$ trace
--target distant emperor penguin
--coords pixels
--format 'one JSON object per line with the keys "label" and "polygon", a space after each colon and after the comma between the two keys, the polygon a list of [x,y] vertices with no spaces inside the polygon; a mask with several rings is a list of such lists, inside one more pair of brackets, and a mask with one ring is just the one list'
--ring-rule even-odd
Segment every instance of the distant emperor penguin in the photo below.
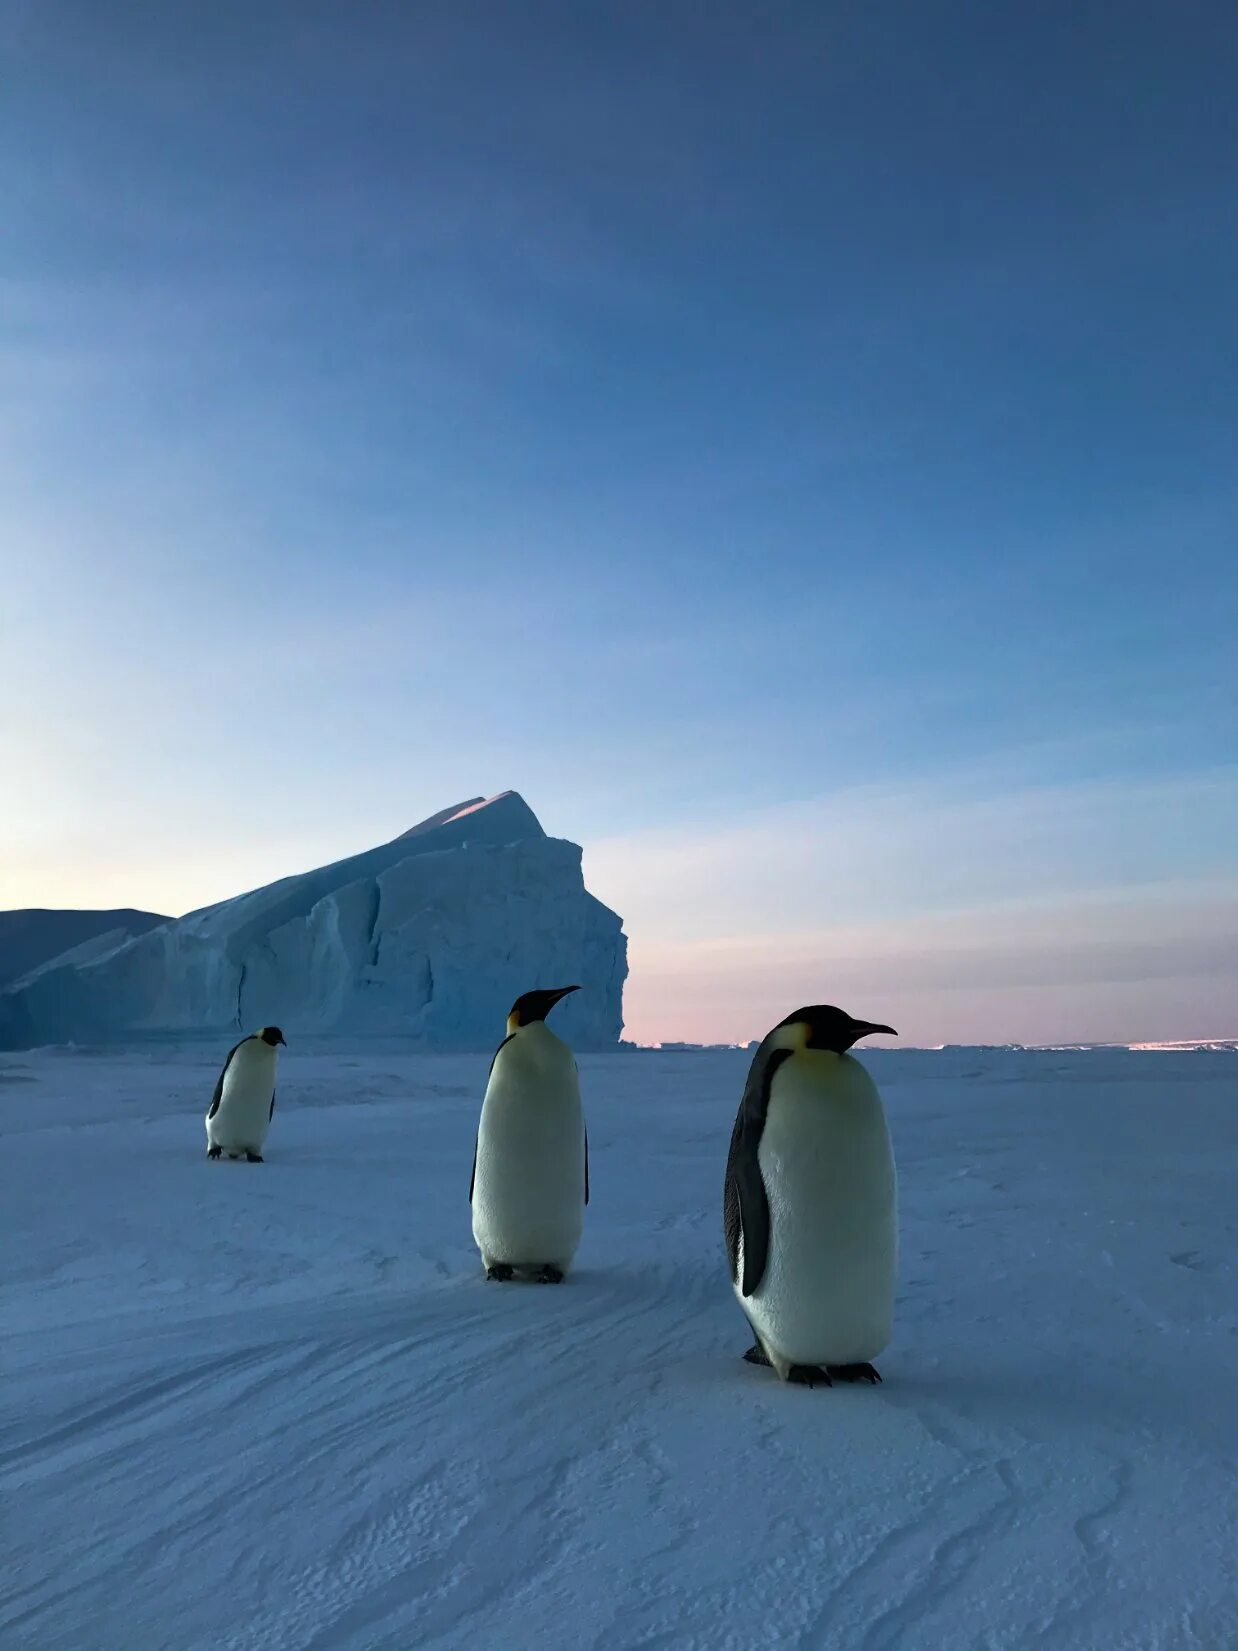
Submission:
{"label": "distant emperor penguin", "polygon": [[587,1141],[576,1062],[570,1049],[545,1026],[545,1017],[560,1000],[579,986],[526,992],[516,1000],[507,1019],[507,1035],[494,1056],[480,1116],[470,1190],[473,1233],[489,1280],[510,1280],[518,1270],[544,1283],[561,1283],[570,1266],[582,1234],[584,1208],[589,1198]]}
{"label": "distant emperor penguin", "polygon": [[243,1157],[250,1163],[262,1163],[262,1151],[275,1108],[275,1085],[279,1046],[286,1045],[280,1028],[269,1026],[237,1043],[229,1052],[217,1081],[206,1120],[209,1159]]}
{"label": "distant emperor penguin", "polygon": [[782,1381],[828,1386],[834,1380],[879,1382],[873,1361],[887,1345],[892,1327],[897,1248],[895,1168],[881,1100],[869,1072],[847,1052],[859,1039],[875,1033],[896,1035],[890,1026],[856,1020],[835,1007],[809,1006],[792,1013],[766,1036],[754,1056],[732,1134],[725,1181],[724,1224],[734,1290],[757,1340],[744,1356],[749,1362],[772,1365]]}

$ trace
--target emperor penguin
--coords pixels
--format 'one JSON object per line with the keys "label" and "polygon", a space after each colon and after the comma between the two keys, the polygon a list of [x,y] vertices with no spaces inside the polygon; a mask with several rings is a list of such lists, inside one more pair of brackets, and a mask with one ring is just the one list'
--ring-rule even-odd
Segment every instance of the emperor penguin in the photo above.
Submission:
{"label": "emperor penguin", "polygon": [[744,1359],[772,1366],[782,1381],[829,1386],[833,1380],[879,1382],[873,1361],[888,1343],[892,1326],[897,1251],[895,1167],[880,1095],[868,1071],[847,1052],[860,1039],[876,1033],[897,1035],[890,1026],[855,1019],[834,1006],[809,1006],[795,1011],[769,1032],[754,1055],[732,1134],[725,1178],[724,1225],[734,1291],[757,1339]]}
{"label": "emperor penguin", "polygon": [[218,1159],[224,1154],[233,1159],[243,1156],[249,1163],[263,1163],[262,1151],[275,1108],[275,1083],[279,1046],[287,1046],[280,1028],[268,1026],[242,1040],[229,1051],[217,1081],[206,1120],[209,1159]]}
{"label": "emperor penguin", "polygon": [[545,1018],[555,1004],[579,986],[530,991],[517,998],[507,1019],[507,1033],[492,1061],[477,1134],[470,1191],[473,1230],[488,1280],[510,1281],[518,1270],[544,1283],[562,1283],[580,1241],[589,1193],[588,1150],[576,1062],[570,1049],[545,1026]]}

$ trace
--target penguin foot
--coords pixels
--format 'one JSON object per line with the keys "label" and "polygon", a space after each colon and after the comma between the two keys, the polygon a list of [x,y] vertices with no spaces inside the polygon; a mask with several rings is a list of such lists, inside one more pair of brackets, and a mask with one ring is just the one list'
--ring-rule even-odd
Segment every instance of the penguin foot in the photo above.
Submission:
{"label": "penguin foot", "polygon": [[755,1343],[742,1356],[744,1361],[752,1364],[769,1367],[770,1361],[764,1350],[759,1343]]}
{"label": "penguin foot", "polygon": [[487,1267],[485,1276],[487,1281],[500,1281],[504,1282],[512,1280],[514,1273],[513,1267],[508,1264],[497,1262]]}
{"label": "penguin foot", "polygon": [[208,1159],[217,1160],[221,1158],[222,1154],[222,1149],[218,1144],[208,1146],[206,1155]]}
{"label": "penguin foot", "polygon": [[245,1160],[249,1163],[260,1163],[264,1162],[263,1157],[259,1154],[248,1150],[245,1154]]}
{"label": "penguin foot", "polygon": [[552,1265],[545,1265],[538,1270],[535,1276],[535,1282],[557,1284],[563,1282],[564,1274],[560,1269]]}
{"label": "penguin foot", "polygon": [[854,1363],[841,1365],[830,1365],[826,1367],[829,1376],[836,1380],[844,1382],[866,1382],[874,1386],[882,1382],[882,1378],[872,1363]]}
{"label": "penguin foot", "polygon": [[810,1388],[817,1386],[832,1386],[831,1374],[823,1367],[808,1365],[790,1365],[786,1379],[791,1384],[806,1386]]}

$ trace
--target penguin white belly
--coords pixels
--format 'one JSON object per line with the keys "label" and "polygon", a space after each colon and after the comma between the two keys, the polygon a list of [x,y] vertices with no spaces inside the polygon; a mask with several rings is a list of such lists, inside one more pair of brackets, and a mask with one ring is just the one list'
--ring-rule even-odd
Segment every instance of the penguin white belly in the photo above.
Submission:
{"label": "penguin white belly", "polygon": [[[757,1157],[770,1207],[770,1245],[766,1271],[755,1293],[740,1302],[768,1352],[793,1365],[849,1364],[873,1361],[888,1343],[892,1327],[897,1255],[895,1167],[880,1098],[866,1070],[849,1057],[809,1051],[791,1058],[775,1076]],[[837,1063],[834,1071],[822,1070],[821,1062]]]}
{"label": "penguin white belly", "polygon": [[271,1102],[276,1080],[277,1051],[259,1039],[252,1039],[243,1044],[232,1057],[223,1078],[220,1103],[215,1115],[206,1119],[208,1145],[220,1147],[224,1152],[261,1152],[270,1128]]}
{"label": "penguin white belly", "polygon": [[487,1267],[496,1262],[525,1267],[552,1265],[566,1273],[580,1241],[583,1228],[585,1170],[584,1122],[574,1061],[565,1046],[541,1029],[529,1028],[500,1051],[488,1085],[480,1117],[472,1205],[473,1235]]}

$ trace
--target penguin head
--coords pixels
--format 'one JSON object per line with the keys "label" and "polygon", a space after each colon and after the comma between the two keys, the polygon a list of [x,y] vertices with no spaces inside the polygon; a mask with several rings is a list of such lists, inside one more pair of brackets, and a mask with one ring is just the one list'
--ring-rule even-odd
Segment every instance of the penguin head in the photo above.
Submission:
{"label": "penguin head", "polygon": [[507,1032],[513,1034],[522,1027],[545,1020],[546,1016],[561,998],[580,989],[579,985],[571,985],[560,988],[534,990],[521,995],[514,1003],[507,1019]]}
{"label": "penguin head", "polygon": [[261,1029],[258,1036],[262,1041],[273,1047],[280,1045],[286,1046],[286,1041],[281,1030],[274,1026],[268,1026]]}
{"label": "penguin head", "polygon": [[788,1016],[776,1026],[770,1036],[774,1046],[794,1051],[811,1050],[826,1051],[841,1055],[845,1053],[860,1039],[875,1033],[897,1036],[893,1028],[887,1025],[858,1020],[834,1006],[813,1005],[802,1008]]}

